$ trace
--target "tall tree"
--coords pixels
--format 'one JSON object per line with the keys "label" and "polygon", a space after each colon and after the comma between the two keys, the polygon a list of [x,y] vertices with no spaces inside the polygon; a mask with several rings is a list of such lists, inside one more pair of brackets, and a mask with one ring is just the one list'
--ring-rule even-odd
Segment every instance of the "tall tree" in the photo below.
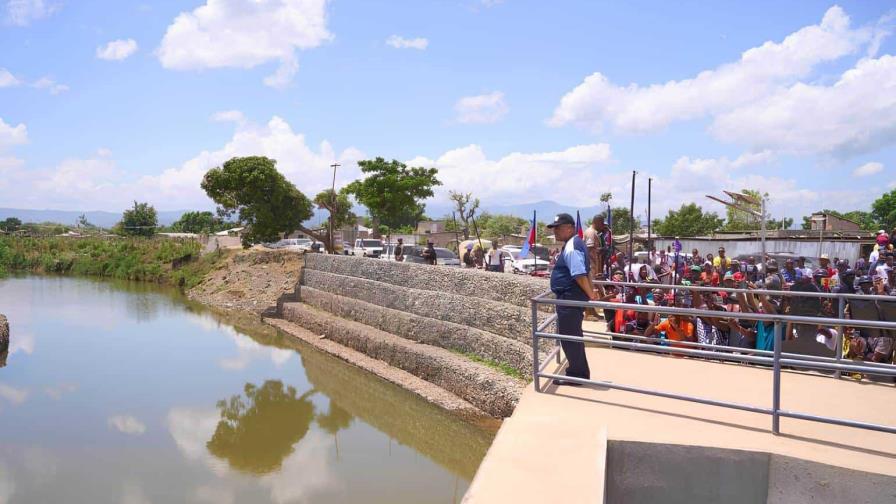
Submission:
{"label": "tall tree", "polygon": [[358,161],[358,165],[367,177],[353,182],[346,187],[346,192],[354,196],[356,200],[367,208],[374,223],[373,229],[378,230],[381,224],[393,229],[406,225],[415,225],[424,214],[425,208],[423,200],[433,196],[433,188],[442,184],[437,178],[437,168],[409,167],[394,159],[388,162],[382,156],[375,159]]}
{"label": "tall tree", "polygon": [[[727,220],[723,229],[727,231],[733,231],[756,230],[761,228],[760,219],[750,213],[730,207],[726,207]],[[760,191],[751,189],[742,189],[741,193],[750,196],[756,200],[757,202],[768,197],[768,193],[761,193]],[[738,205],[759,213],[761,209],[761,203],[751,204],[739,201]]]}
{"label": "tall tree", "polygon": [[158,225],[156,209],[148,203],[139,203],[135,201],[133,208],[124,211],[119,227],[122,234],[133,236],[153,236]]}
{"label": "tall tree", "polygon": [[[352,203],[346,190],[344,188],[336,193],[331,189],[327,189],[317,194],[314,199],[314,203],[321,209],[327,210],[332,220],[333,235],[336,235],[336,230],[352,222],[356,217],[352,210]],[[328,251],[332,252],[336,245],[329,236],[326,243]],[[329,226],[327,232],[329,233]]]}
{"label": "tall tree", "polygon": [[497,214],[483,214],[477,222],[481,233],[483,237],[498,239],[504,239],[508,236],[513,235],[518,235],[524,233],[528,220],[511,215]]}
{"label": "tall tree", "polygon": [[449,191],[449,197],[453,203],[457,215],[463,223],[462,231],[465,240],[469,239],[470,221],[474,216],[480,205],[480,200],[477,198],[472,198],[472,193],[461,193],[453,191]]}
{"label": "tall tree", "polygon": [[886,193],[872,203],[872,208],[871,215],[883,229],[889,231],[896,226],[896,188],[888,193]]}
{"label": "tall tree", "polygon": [[322,242],[328,242],[322,235],[304,227],[302,223],[313,216],[312,202],[277,170],[275,160],[260,156],[232,158],[219,167],[208,170],[200,186],[218,206],[218,214],[226,219],[236,214],[238,221],[247,228],[242,236],[242,245],[247,248],[255,243],[275,241],[283,234],[287,234],[300,230]]}
{"label": "tall tree", "polygon": [[715,212],[703,212],[702,208],[694,203],[682,204],[678,210],[669,210],[667,216],[663,219],[655,219],[652,224],[657,234],[665,236],[675,236],[690,237],[710,234],[722,227],[723,221]]}

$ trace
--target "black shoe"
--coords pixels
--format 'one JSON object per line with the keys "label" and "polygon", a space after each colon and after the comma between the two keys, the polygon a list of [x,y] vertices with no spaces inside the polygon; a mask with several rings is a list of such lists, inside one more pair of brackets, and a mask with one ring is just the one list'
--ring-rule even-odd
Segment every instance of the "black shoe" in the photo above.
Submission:
{"label": "black shoe", "polygon": [[582,384],[577,382],[567,381],[569,380],[554,379],[552,384],[559,386],[571,386],[578,387],[582,386]]}

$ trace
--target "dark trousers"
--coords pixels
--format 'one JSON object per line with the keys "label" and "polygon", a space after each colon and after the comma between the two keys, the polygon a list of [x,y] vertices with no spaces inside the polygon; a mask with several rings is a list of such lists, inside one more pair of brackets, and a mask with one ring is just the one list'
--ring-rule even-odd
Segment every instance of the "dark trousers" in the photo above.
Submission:
{"label": "dark trousers", "polygon": [[[590,371],[586,356],[584,342],[561,340],[562,349],[568,361],[567,376],[581,378],[590,379]],[[582,325],[584,314],[584,308],[557,306],[557,321],[559,333],[566,336],[583,336]],[[558,299],[563,299],[581,301],[588,301],[587,297],[578,287],[574,287],[571,292],[558,295]]]}

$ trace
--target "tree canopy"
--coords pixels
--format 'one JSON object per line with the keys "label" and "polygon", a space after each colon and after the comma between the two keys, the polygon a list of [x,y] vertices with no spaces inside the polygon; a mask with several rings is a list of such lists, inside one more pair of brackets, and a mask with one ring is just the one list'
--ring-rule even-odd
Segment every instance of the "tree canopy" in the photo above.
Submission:
{"label": "tree canopy", "polygon": [[0,222],[0,227],[6,232],[10,233],[15,231],[19,229],[22,225],[22,221],[15,217],[7,217],[4,221]]}
{"label": "tree canopy", "polygon": [[351,183],[345,189],[347,193],[353,195],[357,201],[367,208],[375,225],[373,229],[379,229],[380,224],[392,229],[407,225],[416,225],[424,213],[425,207],[423,200],[433,196],[433,188],[442,184],[437,178],[437,168],[410,167],[394,159],[388,162],[382,156],[375,159],[358,161],[359,166],[366,177]]}
{"label": "tree canopy", "polygon": [[497,214],[490,214],[486,212],[480,215],[477,221],[477,225],[483,238],[487,238],[502,239],[511,235],[519,235],[524,233],[528,225],[528,220],[511,215]]}
{"label": "tree canopy", "polygon": [[678,210],[670,210],[664,219],[655,219],[652,224],[656,234],[664,236],[675,236],[690,237],[710,234],[723,226],[723,219],[714,212],[704,212],[702,208],[694,203],[682,204]]}
{"label": "tree canopy", "polygon": [[227,229],[233,227],[233,223],[225,221],[209,211],[191,211],[185,213],[175,222],[171,226],[171,230],[175,232],[205,234],[209,234]]}
{"label": "tree canopy", "polygon": [[[730,207],[726,207],[726,213],[727,219],[723,228],[725,231],[735,231],[756,230],[761,228],[760,219],[750,213]],[[739,192],[752,197],[758,201],[768,197],[768,193],[761,193],[760,191],[751,189],[743,189]],[[739,202],[738,205],[757,212],[761,212],[761,204],[751,204],[744,202]]]}
{"label": "tree canopy", "polygon": [[896,227],[896,189],[884,194],[872,203],[871,216],[880,227],[888,231]]}
{"label": "tree canopy", "polygon": [[[640,215],[637,219],[633,221],[629,208],[624,207],[612,207],[612,216],[611,229],[613,234],[617,236],[630,234],[630,226],[634,225],[633,227],[636,233],[640,230]],[[594,216],[583,216],[581,218],[583,227],[587,227]],[[606,220],[607,216],[606,209],[598,214]]]}
{"label": "tree canopy", "polygon": [[134,201],[134,206],[130,209],[125,210],[121,220],[118,225],[121,234],[132,236],[152,236],[156,231],[157,223],[157,213],[153,206],[146,202],[141,203]]}
{"label": "tree canopy", "polygon": [[218,215],[227,219],[235,214],[239,222],[247,228],[242,237],[243,246],[248,247],[255,243],[275,241],[283,234],[288,234],[299,229],[324,241],[303,227],[302,223],[313,216],[312,202],[276,169],[276,161],[263,156],[234,157],[219,167],[208,170],[200,186],[218,206]]}

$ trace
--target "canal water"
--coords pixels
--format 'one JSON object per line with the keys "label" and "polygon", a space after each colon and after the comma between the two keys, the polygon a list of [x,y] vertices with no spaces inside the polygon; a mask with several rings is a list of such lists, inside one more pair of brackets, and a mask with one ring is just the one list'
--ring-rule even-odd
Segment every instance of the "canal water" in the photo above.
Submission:
{"label": "canal water", "polygon": [[187,301],[175,292],[144,284],[105,282],[86,279],[32,276],[0,279],[0,311],[11,320],[11,347],[0,371],[0,504],[25,502],[146,503],[179,502],[450,503],[460,500],[493,438],[493,431],[465,423],[398,387],[322,353],[253,320],[226,319]]}

